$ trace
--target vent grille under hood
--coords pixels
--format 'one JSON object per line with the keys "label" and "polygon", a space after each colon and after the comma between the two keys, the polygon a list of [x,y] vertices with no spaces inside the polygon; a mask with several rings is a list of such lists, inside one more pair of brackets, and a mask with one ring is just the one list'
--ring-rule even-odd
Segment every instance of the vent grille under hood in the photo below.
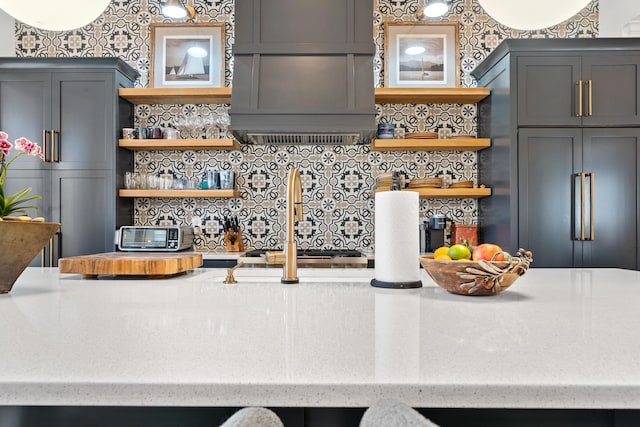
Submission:
{"label": "vent grille under hood", "polygon": [[233,89],[230,112],[231,121],[230,129],[241,142],[258,144],[339,144],[367,143],[375,133],[375,113],[373,59],[375,48],[373,40],[373,2],[368,0],[244,0],[235,2],[235,28]]}

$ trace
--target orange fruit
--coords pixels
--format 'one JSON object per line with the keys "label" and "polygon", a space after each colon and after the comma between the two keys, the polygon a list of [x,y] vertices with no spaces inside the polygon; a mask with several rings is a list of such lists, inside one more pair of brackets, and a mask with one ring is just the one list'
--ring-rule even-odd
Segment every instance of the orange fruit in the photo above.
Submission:
{"label": "orange fruit", "polygon": [[436,251],[434,253],[434,259],[437,259],[438,256],[443,255],[447,255],[448,257],[448,253],[449,247],[443,246],[436,249]]}
{"label": "orange fruit", "polygon": [[442,260],[449,261],[452,259],[446,254],[440,254],[436,256],[434,256],[435,261],[436,260]]}

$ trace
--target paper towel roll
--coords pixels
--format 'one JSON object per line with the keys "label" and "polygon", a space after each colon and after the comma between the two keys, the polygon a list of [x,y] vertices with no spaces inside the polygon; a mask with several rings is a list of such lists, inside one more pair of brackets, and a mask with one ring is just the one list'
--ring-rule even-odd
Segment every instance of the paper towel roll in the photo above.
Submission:
{"label": "paper towel roll", "polygon": [[[419,198],[417,192],[409,191],[388,191],[375,193],[375,250],[375,277],[372,286],[408,288],[421,286],[419,260]],[[382,286],[383,282],[390,286]]]}

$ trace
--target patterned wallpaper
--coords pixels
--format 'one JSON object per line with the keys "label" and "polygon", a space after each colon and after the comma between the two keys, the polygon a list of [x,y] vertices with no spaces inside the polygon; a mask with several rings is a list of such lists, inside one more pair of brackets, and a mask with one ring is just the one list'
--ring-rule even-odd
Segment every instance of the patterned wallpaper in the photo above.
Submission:
{"label": "patterned wallpaper", "polygon": [[[295,165],[301,169],[305,219],[297,225],[299,247],[371,249],[373,245],[373,201],[370,195],[377,175],[390,170],[403,170],[408,177],[450,176],[452,180],[477,180],[477,158],[475,152],[371,152],[367,146],[243,146],[240,151],[161,151],[137,152],[135,156],[136,170],[155,174],[166,173],[189,180],[200,180],[207,169],[230,169],[236,172],[236,186],[242,197],[231,199],[135,199],[135,223],[141,225],[168,224],[191,224],[194,218],[203,222],[203,229],[196,239],[198,248],[214,250],[224,247],[220,218],[226,215],[238,215],[247,248],[281,247],[285,234],[285,194],[286,174],[290,166]],[[146,87],[150,63],[150,23],[163,21],[157,0],[113,0],[103,15],[91,24],[70,32],[47,32],[16,22],[16,50],[18,56],[119,56],[141,72],[136,87]],[[513,30],[495,22],[475,0],[453,0],[451,11],[441,19],[460,21],[460,86],[471,87],[477,85],[470,73],[504,38],[595,37],[598,32],[598,0],[594,0],[576,16],[554,27],[532,32]],[[441,135],[452,133],[476,134],[476,105],[422,105],[377,105],[377,120],[394,122],[408,131],[436,131]],[[383,86],[384,21],[415,21],[415,13],[421,0],[374,0],[374,33],[376,48],[374,71],[376,86]],[[233,0],[192,0],[197,13],[196,22],[225,22],[226,44],[226,85],[230,86],[233,67],[231,48],[233,41]],[[136,107],[136,122],[147,125],[172,126],[177,115],[189,113],[227,112],[227,105],[141,105]],[[428,217],[435,213],[443,213],[457,223],[474,223],[478,220],[476,199],[422,199],[420,203],[421,216]]]}

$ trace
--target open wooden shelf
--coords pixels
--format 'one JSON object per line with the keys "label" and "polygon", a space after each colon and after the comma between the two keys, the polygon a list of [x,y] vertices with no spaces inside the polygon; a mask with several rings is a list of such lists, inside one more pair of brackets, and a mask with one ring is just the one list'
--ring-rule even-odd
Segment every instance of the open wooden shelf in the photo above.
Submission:
{"label": "open wooden shelf", "polygon": [[474,104],[490,95],[490,88],[375,88],[375,102],[378,104]]}
{"label": "open wooden shelf", "polygon": [[119,96],[134,104],[229,104],[231,101],[231,88],[226,87],[222,88],[119,88]]}
{"label": "open wooden shelf", "polygon": [[[490,94],[490,88],[374,88],[375,100],[376,104],[471,104],[479,102]],[[232,87],[222,88],[119,88],[119,96],[134,104],[229,104],[231,101]]]}
{"label": "open wooden shelf", "polygon": [[144,189],[119,189],[119,197],[155,198],[236,198],[240,197],[239,191],[234,189],[199,190],[198,189],[190,190],[166,190]]}
{"label": "open wooden shelf", "polygon": [[240,143],[234,139],[120,139],[118,143],[119,146],[133,151],[174,150],[240,150]]}
{"label": "open wooden shelf", "polygon": [[[420,198],[479,198],[491,196],[491,188],[418,188],[415,189],[404,189],[401,191],[413,191],[418,192]],[[381,191],[383,190],[375,190],[375,192]]]}
{"label": "open wooden shelf", "polygon": [[470,138],[466,139],[375,139],[371,145],[371,151],[476,151],[490,147],[491,142],[490,139],[480,138]]}

